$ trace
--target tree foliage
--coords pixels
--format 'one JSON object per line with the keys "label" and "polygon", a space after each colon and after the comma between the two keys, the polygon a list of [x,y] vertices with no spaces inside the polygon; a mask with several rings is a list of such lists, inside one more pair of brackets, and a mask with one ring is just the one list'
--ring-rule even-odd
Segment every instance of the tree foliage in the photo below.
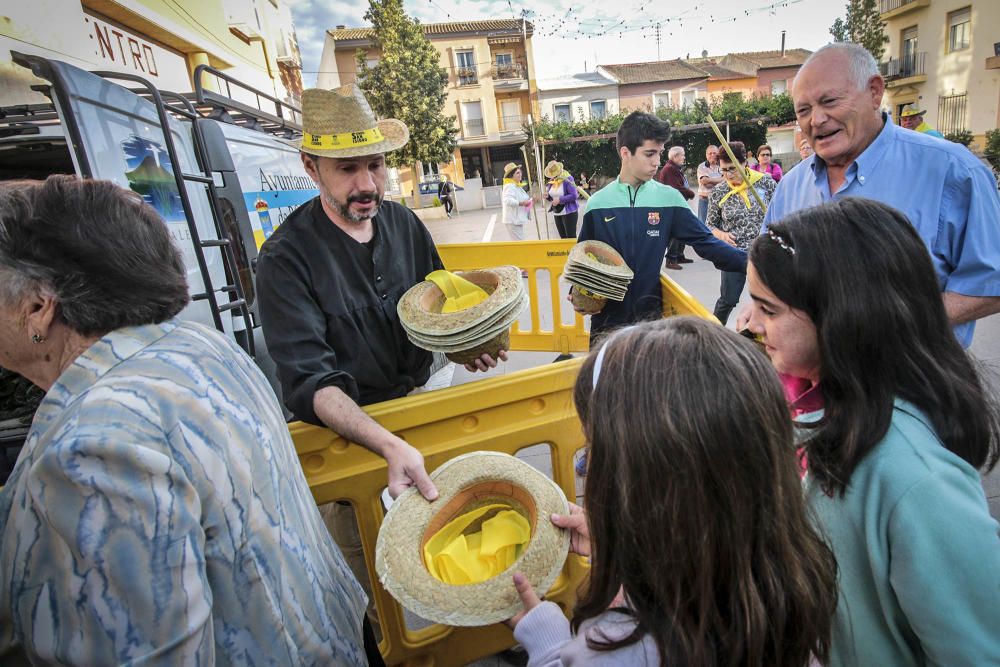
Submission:
{"label": "tree foliage", "polygon": [[837,18],[829,31],[836,42],[850,42],[859,44],[868,50],[874,57],[876,62],[880,62],[889,39],[885,32],[885,25],[880,18],[880,14],[877,0],[849,0],[846,6],[846,16],[842,18]]}
{"label": "tree foliage", "polygon": [[[787,94],[772,96],[755,95],[748,99],[738,93],[715,97],[711,100],[699,99],[692,104],[679,108],[661,106],[654,111],[658,117],[669,122],[674,129],[668,146],[678,145],[685,148],[690,166],[703,160],[707,145],[717,145],[718,141],[711,128],[686,128],[693,125],[706,124],[710,113],[725,134],[725,122],[729,122],[730,141],[743,141],[751,152],[766,141],[767,126],[789,124],[794,118],[792,102]],[[535,127],[537,138],[566,142],[546,146],[545,160],[557,159],[563,162],[566,169],[578,177],[581,172],[613,179],[618,174],[620,163],[613,138],[574,142],[565,141],[572,138],[616,133],[627,114],[622,113],[600,119],[554,122],[546,118]]]}
{"label": "tree foliage", "polygon": [[993,129],[986,132],[986,142],[984,151],[984,155],[993,167],[994,171],[1000,174],[1000,129]]}
{"label": "tree foliage", "polygon": [[424,34],[418,22],[405,14],[401,0],[370,0],[365,17],[374,27],[372,46],[380,51],[380,58],[372,68],[367,65],[365,51],[359,49],[356,55],[359,84],[376,114],[383,118],[397,118],[409,126],[410,140],[406,146],[387,155],[387,163],[392,167],[411,166],[417,162],[432,163],[450,161],[456,146],[457,124],[454,116],[446,116],[443,112],[447,91],[448,73],[440,64],[440,55]]}

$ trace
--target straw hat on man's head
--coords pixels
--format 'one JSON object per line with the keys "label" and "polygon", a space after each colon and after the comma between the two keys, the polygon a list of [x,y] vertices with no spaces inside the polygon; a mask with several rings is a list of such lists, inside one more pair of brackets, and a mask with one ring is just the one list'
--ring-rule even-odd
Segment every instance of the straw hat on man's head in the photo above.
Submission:
{"label": "straw hat on man's head", "polygon": [[543,172],[544,176],[549,179],[554,179],[559,177],[564,172],[564,164],[552,159],[546,166]]}
{"label": "straw hat on man's head", "polygon": [[920,110],[916,104],[911,103],[906,105],[902,110],[900,116],[902,118],[907,118],[915,116],[922,116],[927,112],[924,110]]}
{"label": "straw hat on man's head", "polygon": [[307,89],[302,94],[302,119],[303,135],[298,147],[303,153],[323,157],[344,158],[359,157],[385,153],[403,147],[409,140],[409,131],[405,124],[395,119],[377,120],[360,88],[355,84],[348,84],[335,89]]}

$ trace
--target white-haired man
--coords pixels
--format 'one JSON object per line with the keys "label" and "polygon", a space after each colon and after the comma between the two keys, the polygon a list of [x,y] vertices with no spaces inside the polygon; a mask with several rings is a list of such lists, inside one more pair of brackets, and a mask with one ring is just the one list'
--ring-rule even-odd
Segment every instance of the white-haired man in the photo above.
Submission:
{"label": "white-haired man", "polygon": [[[673,146],[669,150],[667,155],[668,159],[658,175],[656,180],[677,190],[688,201],[692,200],[696,194],[690,189],[687,179],[682,170],[686,158],[685,149],[680,146]],[[684,256],[685,244],[675,239],[670,241],[666,258],[666,268],[676,270],[682,269],[681,264],[694,262]]]}
{"label": "white-haired man", "polygon": [[[780,182],[766,216],[764,226],[791,213],[837,197],[854,196],[878,200],[904,212],[928,247],[943,293],[944,304],[959,341],[966,347],[971,344],[976,320],[1000,311],[1000,197],[990,171],[962,146],[898,128],[880,108],[885,85],[873,56],[861,46],[844,42],[824,46],[809,57],[794,80],[792,94],[795,113],[803,135],[815,152]],[[744,310],[738,325],[744,325],[748,312]]]}

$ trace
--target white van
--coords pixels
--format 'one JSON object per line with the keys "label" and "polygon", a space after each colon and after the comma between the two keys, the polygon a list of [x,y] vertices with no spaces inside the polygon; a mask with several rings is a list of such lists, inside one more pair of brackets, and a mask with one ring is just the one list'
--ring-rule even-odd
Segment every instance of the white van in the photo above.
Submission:
{"label": "white van", "polygon": [[[89,72],[60,61],[11,51],[11,61],[48,83],[41,91],[50,99],[47,104],[0,106],[0,180],[28,178],[42,179],[56,172],[109,180],[137,192],[161,214],[184,258],[193,300],[179,316],[212,326],[235,339],[257,361],[280,396],[273,365],[266,352],[257,309],[254,276],[257,253],[262,243],[296,207],[319,194],[289,140],[300,136],[300,110],[203,65],[194,72],[195,91],[183,94],[157,90],[146,80],[132,74]],[[0,485],[4,475],[4,447],[19,446],[30,422],[5,425],[3,407],[0,403]],[[233,99],[257,98],[257,108]],[[205,82],[233,94],[223,95],[208,89]],[[0,397],[15,393],[0,387]]]}

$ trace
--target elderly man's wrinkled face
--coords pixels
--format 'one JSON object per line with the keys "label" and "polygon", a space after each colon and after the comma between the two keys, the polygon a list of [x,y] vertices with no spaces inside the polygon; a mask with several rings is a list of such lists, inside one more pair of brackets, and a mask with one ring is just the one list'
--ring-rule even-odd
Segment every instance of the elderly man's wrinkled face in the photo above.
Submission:
{"label": "elderly man's wrinkled face", "polygon": [[923,122],[923,115],[913,115],[909,116],[900,118],[900,123],[903,127],[907,129],[914,130]]}
{"label": "elderly man's wrinkled face", "polygon": [[714,165],[718,164],[719,153],[719,149],[714,146],[709,146],[706,150],[706,160],[710,165]]}
{"label": "elderly man's wrinkled face", "polygon": [[885,84],[880,76],[875,76],[859,89],[851,79],[848,58],[842,53],[828,51],[802,68],[795,79],[792,93],[795,113],[802,131],[815,153],[831,166],[845,167],[858,157],[876,137],[883,126],[879,109]]}
{"label": "elderly man's wrinkled face", "polygon": [[360,223],[375,217],[383,200],[387,176],[387,170],[383,154],[352,158],[318,158],[303,154],[302,158],[306,171],[317,185],[324,203],[346,222],[353,223]]}

